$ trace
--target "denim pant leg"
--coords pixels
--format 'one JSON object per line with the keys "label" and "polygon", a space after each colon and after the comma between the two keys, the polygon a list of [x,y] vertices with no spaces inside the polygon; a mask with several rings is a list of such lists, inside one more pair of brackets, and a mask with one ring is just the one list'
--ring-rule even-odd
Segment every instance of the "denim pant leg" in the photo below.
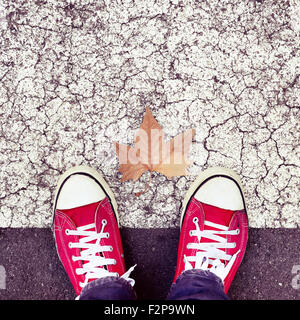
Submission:
{"label": "denim pant leg", "polygon": [[225,294],[222,280],[214,274],[208,270],[192,269],[184,272],[177,278],[176,282],[172,284],[170,291],[168,295],[167,300],[229,300],[229,297]]}
{"label": "denim pant leg", "polygon": [[79,300],[136,300],[136,294],[134,290],[128,281],[122,278],[116,277],[105,277],[93,281],[87,284],[82,290],[80,295]]}

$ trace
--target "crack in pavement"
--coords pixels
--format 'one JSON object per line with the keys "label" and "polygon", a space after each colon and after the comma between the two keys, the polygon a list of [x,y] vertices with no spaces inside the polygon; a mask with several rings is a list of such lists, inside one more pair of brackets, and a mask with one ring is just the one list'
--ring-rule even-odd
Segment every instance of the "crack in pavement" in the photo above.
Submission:
{"label": "crack in pavement", "polygon": [[[77,164],[86,164],[96,167],[104,176],[115,193],[119,206],[121,225],[128,227],[178,227],[181,202],[186,191],[201,169],[217,165],[230,167],[240,173],[245,188],[251,227],[300,227],[299,196],[300,159],[299,86],[299,29],[295,19],[297,1],[205,1],[190,3],[175,0],[143,1],[137,3],[131,0],[107,5],[105,1],[12,1],[4,0],[5,24],[1,26],[0,83],[0,227],[45,227],[51,224],[51,204],[57,179],[65,169]],[[150,106],[155,117],[163,126],[168,139],[188,128],[196,128],[196,135],[189,155],[195,162],[190,168],[191,176],[169,179],[159,174],[153,173],[150,191],[138,198],[133,194],[142,189],[148,177],[146,173],[137,183],[129,182],[121,183],[117,159],[110,142],[132,143],[135,131],[141,125],[146,103]]]}

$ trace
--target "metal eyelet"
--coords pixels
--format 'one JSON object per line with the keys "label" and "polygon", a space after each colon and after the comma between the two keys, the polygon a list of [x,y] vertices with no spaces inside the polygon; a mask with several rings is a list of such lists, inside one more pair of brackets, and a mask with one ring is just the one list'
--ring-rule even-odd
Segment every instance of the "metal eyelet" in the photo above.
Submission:
{"label": "metal eyelet", "polygon": [[106,225],[107,224],[107,220],[105,219],[102,220],[102,225]]}
{"label": "metal eyelet", "polygon": [[108,239],[110,235],[108,231],[106,234],[106,238]]}
{"label": "metal eyelet", "polygon": [[194,217],[193,220],[194,223],[197,223],[199,221],[198,217]]}
{"label": "metal eyelet", "polygon": [[65,229],[65,234],[68,235],[69,235],[69,229]]}
{"label": "metal eyelet", "polygon": [[190,230],[189,232],[189,236],[192,237],[193,235],[193,230]]}
{"label": "metal eyelet", "polygon": [[72,243],[73,242],[69,242],[68,245],[68,246],[71,250],[73,248]]}

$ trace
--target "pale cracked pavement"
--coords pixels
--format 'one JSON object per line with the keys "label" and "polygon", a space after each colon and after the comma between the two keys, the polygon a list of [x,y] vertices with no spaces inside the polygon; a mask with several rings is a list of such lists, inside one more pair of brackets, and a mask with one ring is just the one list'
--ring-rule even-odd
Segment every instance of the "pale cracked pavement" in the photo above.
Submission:
{"label": "pale cracked pavement", "polygon": [[[240,175],[245,188],[251,231],[254,235],[249,246],[255,258],[262,247],[271,256],[281,244],[286,256],[274,258],[273,278],[279,265],[286,265],[285,282],[277,281],[277,288],[286,288],[285,293],[272,295],[276,290],[257,288],[244,297],[238,289],[233,295],[248,298],[297,298],[300,290],[291,289],[292,266],[300,264],[299,241],[300,114],[299,110],[300,64],[299,39],[300,1],[216,1],[109,1],[0,0],[1,59],[0,64],[0,245],[6,253],[0,259],[0,264],[5,266],[11,286],[0,292],[4,298],[22,298],[22,287],[29,285],[24,279],[14,288],[18,271],[8,271],[16,239],[37,245],[39,231],[46,239],[50,232],[52,199],[59,175],[73,165],[84,164],[92,166],[101,172],[115,193],[119,208],[120,222],[128,239],[128,247],[133,246],[129,239],[139,230],[151,228],[162,238],[159,229],[172,230],[172,237],[177,238],[180,205],[186,191],[199,172],[210,166],[225,166],[235,170]],[[119,164],[112,145],[113,141],[132,144],[135,133],[142,121],[146,105],[148,104],[169,139],[189,128],[196,128],[196,135],[189,154],[194,163],[190,168],[190,176],[169,179],[158,173],[153,174],[150,190],[138,199],[134,193],[143,190],[149,174],[144,174],[139,182],[120,182]],[[57,289],[42,296],[39,288],[33,298],[66,298],[63,293],[58,294],[60,281],[56,281]],[[46,262],[52,276],[59,262]],[[16,230],[26,237],[12,238],[8,234]],[[245,276],[253,266],[250,260],[244,271]],[[246,279],[258,282],[254,272]],[[4,239],[11,239],[11,246],[7,246]],[[153,244],[154,252],[160,244]],[[281,243],[277,243],[279,232]],[[73,291],[66,285],[68,293]]]}

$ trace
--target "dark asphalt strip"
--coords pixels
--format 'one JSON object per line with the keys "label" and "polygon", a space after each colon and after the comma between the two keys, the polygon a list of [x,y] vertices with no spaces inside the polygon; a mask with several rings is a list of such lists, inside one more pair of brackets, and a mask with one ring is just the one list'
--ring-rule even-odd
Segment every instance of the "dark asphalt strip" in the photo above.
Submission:
{"label": "dark asphalt strip", "polygon": [[[0,300],[17,299],[35,299],[40,300],[55,299],[75,299],[75,294],[67,276],[57,256],[54,242],[50,228],[0,228]],[[300,229],[249,229],[248,247],[243,261],[229,291],[229,296],[233,299],[262,299],[273,300],[282,299],[286,300],[295,299],[300,299],[300,254],[299,249]],[[177,255],[177,248],[179,237],[179,229],[142,229],[122,228],[121,231],[127,267],[138,264],[132,276],[136,281],[136,289],[139,299],[165,299],[172,282],[175,270]]]}

